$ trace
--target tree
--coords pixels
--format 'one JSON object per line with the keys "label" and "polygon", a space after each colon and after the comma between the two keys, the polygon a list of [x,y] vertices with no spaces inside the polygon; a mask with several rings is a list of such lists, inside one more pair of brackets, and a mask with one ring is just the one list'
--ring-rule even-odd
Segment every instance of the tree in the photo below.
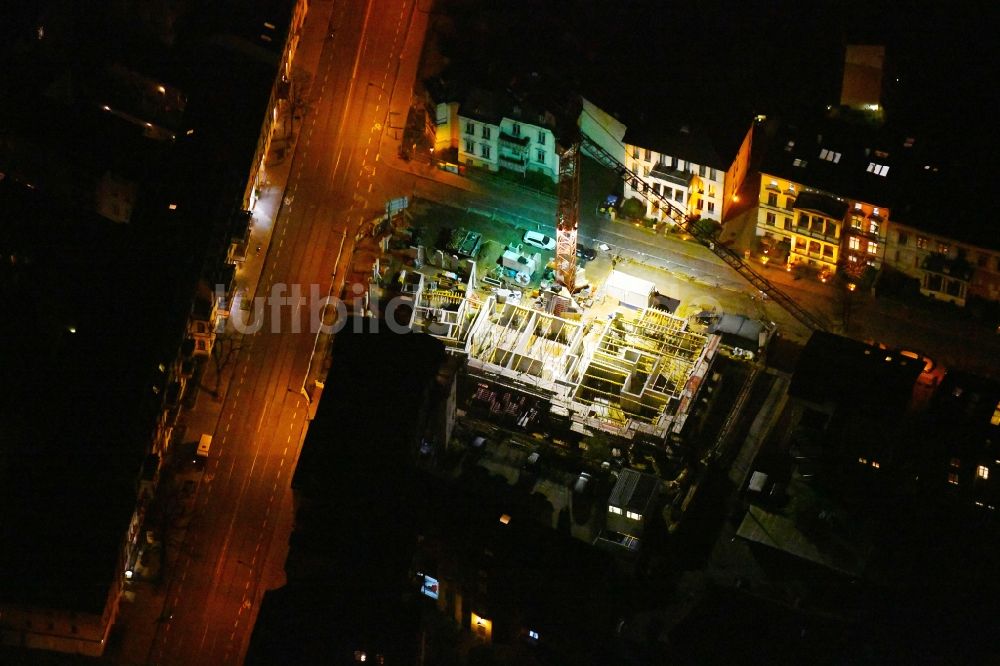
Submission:
{"label": "tree", "polygon": [[628,219],[640,219],[645,217],[646,207],[644,203],[639,199],[634,197],[630,197],[623,202],[619,210],[619,216]]}
{"label": "tree", "polygon": [[717,236],[721,229],[721,225],[715,220],[704,218],[699,218],[692,223],[692,230],[698,237],[705,238],[713,238]]}

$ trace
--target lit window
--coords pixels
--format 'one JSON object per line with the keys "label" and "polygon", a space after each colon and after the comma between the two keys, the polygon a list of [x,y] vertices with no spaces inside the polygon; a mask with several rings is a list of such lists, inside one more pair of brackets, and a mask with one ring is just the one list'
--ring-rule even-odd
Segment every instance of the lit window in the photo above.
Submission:
{"label": "lit window", "polygon": [[863,457],[859,457],[858,460],[859,463],[863,465],[867,465],[867,459]]}
{"label": "lit window", "polygon": [[860,239],[854,235],[849,238],[849,248],[852,250],[860,250]]}
{"label": "lit window", "polygon": [[870,242],[869,241],[867,250],[869,254],[877,254],[878,248],[878,244],[874,242]]}
{"label": "lit window", "polygon": [[839,163],[842,156],[841,153],[826,149],[822,149],[819,156],[822,159],[835,163]]}
{"label": "lit window", "polygon": [[958,472],[949,472],[948,477],[948,484],[958,485]]}
{"label": "lit window", "polygon": [[988,479],[989,475],[989,469],[983,465],[978,465],[977,468],[977,477],[983,479]]}
{"label": "lit window", "polygon": [[635,512],[630,511],[626,511],[626,517],[633,520],[637,520],[637,521],[641,519],[641,515]]}
{"label": "lit window", "polygon": [[507,514],[502,514],[499,519],[500,523],[506,525],[510,523],[511,517]]}
{"label": "lit window", "polygon": [[991,418],[991,425],[995,426],[1000,425],[1000,402],[998,402],[996,406],[995,410]]}
{"label": "lit window", "polygon": [[618,507],[611,505],[609,505],[609,512],[616,515],[622,515],[622,510]]}
{"label": "lit window", "polygon": [[804,168],[807,166],[807,162],[808,161],[797,158],[796,157],[793,161],[793,166],[797,167]]}
{"label": "lit window", "polygon": [[528,633],[530,639],[538,641],[539,637],[539,633],[533,630],[529,630]]}
{"label": "lit window", "polygon": [[873,468],[879,469],[880,467],[880,463],[877,461],[873,460],[871,464]]}
{"label": "lit window", "polygon": [[862,210],[862,205],[860,202],[856,202],[855,205],[855,210]]}
{"label": "lit window", "polygon": [[770,182],[770,186],[776,188],[778,187],[778,184],[776,180],[771,180]]}

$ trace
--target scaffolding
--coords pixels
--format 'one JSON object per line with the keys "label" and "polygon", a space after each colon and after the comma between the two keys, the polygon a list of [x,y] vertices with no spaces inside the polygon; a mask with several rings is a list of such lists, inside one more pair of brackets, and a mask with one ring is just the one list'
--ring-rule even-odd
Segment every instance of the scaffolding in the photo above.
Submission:
{"label": "scaffolding", "polygon": [[635,430],[659,435],[665,433],[693,369],[706,346],[707,336],[688,331],[686,321],[664,312],[647,308],[642,311],[637,319],[631,321],[619,316],[607,322],[594,352],[573,396],[579,412],[592,422],[603,422],[617,430]]}
{"label": "scaffolding", "polygon": [[710,337],[687,330],[687,321],[658,310],[645,308],[634,321],[618,316],[604,323],[580,323],[511,303],[498,304],[491,297],[481,309],[465,343],[471,370],[516,387],[530,387],[549,396],[553,411],[569,417],[577,429],[595,428],[630,438],[639,432],[665,438],[675,418],[682,415],[691,393],[691,380],[697,366],[702,373]]}

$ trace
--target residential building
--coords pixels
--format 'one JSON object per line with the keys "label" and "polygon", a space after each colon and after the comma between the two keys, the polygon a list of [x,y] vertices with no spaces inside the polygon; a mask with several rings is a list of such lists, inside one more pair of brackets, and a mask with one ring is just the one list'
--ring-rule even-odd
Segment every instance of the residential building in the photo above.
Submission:
{"label": "residential building", "polygon": [[558,180],[558,154],[556,148],[556,118],[543,104],[516,93],[472,88],[460,104],[453,101],[439,101],[436,105],[435,151],[441,153],[454,148],[459,163],[496,172],[503,169],[522,174],[533,172],[542,173],[554,182]]}
{"label": "residential building", "polygon": [[[25,52],[24,62],[43,62],[42,51],[83,47],[94,61],[83,85],[50,86],[48,76],[76,79],[70,67],[49,69],[44,77],[27,70],[23,81],[39,80],[38,87],[20,86],[15,96],[0,82],[0,98],[12,141],[0,147],[0,243],[16,260],[0,280],[9,298],[1,364],[10,390],[0,405],[0,450],[5,476],[0,492],[5,511],[0,533],[0,645],[99,656],[104,652],[124,594],[135,581],[144,545],[155,540],[161,523],[146,522],[164,456],[179,440],[174,431],[183,393],[194,373],[196,338],[208,347],[221,306],[205,283],[193,308],[191,295],[201,276],[213,276],[225,258],[229,238],[225,211],[246,202],[246,180],[231,177],[258,165],[262,126],[269,135],[271,107],[265,105],[275,86],[281,54],[291,52],[284,32],[304,15],[305,1],[277,0],[239,15],[171,5],[154,20],[128,3],[94,7],[95,16],[135,28],[106,52],[83,30],[69,44],[58,30]],[[143,43],[151,22],[170,34],[160,45]],[[25,160],[24,146],[42,146],[44,159]],[[186,76],[205,58],[213,63],[197,80]],[[188,101],[202,109],[194,122],[186,113]],[[171,78],[188,80],[187,91],[170,87]],[[196,34],[182,32],[198,18]]]}
{"label": "residential building", "polygon": [[881,45],[859,45],[846,45],[844,68],[841,91],[840,105],[871,112],[881,112],[883,70],[885,55],[885,47]]}
{"label": "residential building", "polygon": [[[885,262],[887,267],[916,281],[922,295],[964,306],[970,300],[1000,302],[1000,240],[992,228],[982,223],[979,208],[983,194],[976,185],[970,185],[967,175],[959,169],[950,169],[925,157],[915,162],[910,180],[899,194],[900,203],[888,234]],[[941,192],[955,193],[945,199],[941,197]]]}
{"label": "residential building", "polygon": [[669,207],[686,216],[722,221],[726,174],[733,164],[720,158],[706,132],[688,124],[678,125],[661,125],[628,126],[625,135],[626,166],[637,176],[625,183],[624,198],[637,197],[646,205],[646,217],[674,224],[669,208],[656,201],[647,201],[643,193],[654,192],[670,203]]}
{"label": "residential building", "polygon": [[905,446],[897,437],[898,427],[911,403],[915,384],[924,367],[923,361],[859,341],[825,332],[814,332],[799,357],[788,392],[791,399],[793,432],[798,431],[802,444],[821,447],[825,455],[843,460],[857,460],[860,464],[876,470],[899,464],[898,458]]}
{"label": "residential building", "polygon": [[600,544],[608,544],[634,551],[639,550],[644,529],[659,491],[660,481],[656,476],[641,473],[635,470],[626,468],[621,471],[608,499],[606,525],[598,540]]}
{"label": "residential building", "polygon": [[760,186],[755,233],[772,256],[787,257],[789,262],[832,273],[844,269],[854,280],[873,274],[881,267],[889,222],[891,193],[889,174],[900,153],[907,151],[913,142],[872,124],[834,111],[815,122],[800,126],[786,126],[775,132],[760,167]]}
{"label": "residential building", "polygon": [[942,383],[932,405],[932,444],[937,451],[930,472],[952,497],[969,506],[994,512],[1000,503],[1000,383],[963,372],[949,372]]}

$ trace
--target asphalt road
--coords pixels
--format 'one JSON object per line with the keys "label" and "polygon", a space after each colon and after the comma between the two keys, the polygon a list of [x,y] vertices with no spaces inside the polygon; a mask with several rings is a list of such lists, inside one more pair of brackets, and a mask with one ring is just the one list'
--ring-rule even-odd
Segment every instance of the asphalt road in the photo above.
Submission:
{"label": "asphalt road", "polygon": [[413,4],[412,0],[373,0],[345,3],[313,2],[307,19],[299,58],[320,47],[317,70],[305,92],[306,108],[283,205],[270,241],[252,316],[263,318],[261,330],[243,337],[190,528],[169,589],[163,618],[150,652],[149,664],[242,664],[263,590],[280,585],[280,569],[290,530],[290,482],[307,422],[308,408],[300,391],[314,343],[309,304],[274,306],[274,302],[260,300],[270,294],[288,295],[295,284],[306,297],[314,284],[323,295],[340,287],[349,268],[354,232],[366,215],[364,199],[374,191],[378,146],[385,124],[387,106]]}

